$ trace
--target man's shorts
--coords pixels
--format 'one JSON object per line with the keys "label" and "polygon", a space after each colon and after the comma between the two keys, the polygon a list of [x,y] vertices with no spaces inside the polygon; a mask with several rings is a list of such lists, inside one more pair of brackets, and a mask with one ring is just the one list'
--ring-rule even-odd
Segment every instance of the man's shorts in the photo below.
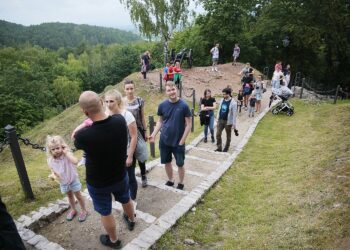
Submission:
{"label": "man's shorts", "polygon": [[220,59],[216,58],[212,58],[212,62],[214,63],[218,63],[218,60]]}
{"label": "man's shorts", "polygon": [[60,184],[60,189],[62,194],[65,194],[70,191],[75,192],[77,192],[81,190],[81,184],[78,178],[71,183],[69,184]]}
{"label": "man's shorts", "polygon": [[99,188],[92,187],[91,185],[87,184],[88,190],[93,202],[94,208],[96,212],[103,216],[107,216],[111,214],[112,206],[112,193],[115,199],[115,200],[123,204],[129,203],[130,198],[129,183],[129,178],[126,172],[123,180],[112,185],[107,187]]}
{"label": "man's shorts", "polygon": [[161,164],[171,163],[170,162],[172,161],[172,155],[174,155],[176,161],[176,165],[179,167],[183,167],[184,166],[185,154],[185,145],[180,145],[174,146],[176,147],[165,145],[160,139],[159,144],[159,145],[161,160]]}

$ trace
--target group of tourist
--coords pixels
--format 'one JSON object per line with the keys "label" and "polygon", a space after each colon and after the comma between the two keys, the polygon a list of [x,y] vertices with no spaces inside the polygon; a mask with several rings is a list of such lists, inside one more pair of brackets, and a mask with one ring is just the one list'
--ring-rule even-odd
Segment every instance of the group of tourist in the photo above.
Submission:
{"label": "group of tourist", "polygon": [[[125,80],[124,85],[125,96],[115,89],[107,91],[102,99],[96,92],[88,91],[83,92],[79,99],[80,106],[87,119],[74,130],[71,136],[77,149],[81,149],[85,152],[82,158],[86,168],[86,178],[87,188],[93,203],[94,209],[101,215],[101,222],[107,233],[100,236],[100,242],[104,245],[114,248],[120,248],[122,244],[117,235],[115,222],[112,212],[112,194],[116,201],[120,202],[124,211],[123,217],[130,231],[134,229],[138,186],[135,174],[135,169],[137,160],[140,167],[142,187],[147,187],[146,167],[145,160],[140,160],[136,157],[139,141],[154,143],[157,135],[161,130],[159,142],[160,155],[161,163],[165,165],[165,170],[167,177],[165,185],[175,188],[175,181],[172,165],[172,159],[174,155],[179,177],[176,189],[184,190],[185,166],[185,143],[192,126],[191,112],[186,102],[179,98],[177,89],[181,76],[181,69],[179,61],[174,65],[167,64],[164,69],[165,91],[167,99],[158,106],[157,114],[159,118],[152,134],[148,135],[144,109],[145,102],[141,97],[135,96],[135,84],[130,80]],[[241,112],[243,104],[246,111],[249,102],[249,117],[260,111],[262,95],[264,88],[261,76],[253,77],[254,72],[249,63],[239,73],[242,77],[242,87],[239,91],[236,101],[232,96],[232,90],[228,87],[222,90],[222,98],[218,103],[217,126],[216,137],[214,133],[214,111],[216,107],[216,99],[212,97],[210,88],[205,90],[201,103],[201,118],[204,125],[204,142],[208,143],[208,136],[210,131],[212,144],[216,142],[218,152],[227,152],[230,146],[232,129],[238,135],[236,123],[237,112]],[[71,221],[77,216],[79,222],[84,222],[88,216],[84,198],[81,193],[81,184],[78,177],[77,170],[78,161],[61,136],[47,136],[47,150],[48,158],[47,162],[52,172],[51,176],[59,182],[62,193],[67,194],[70,207],[66,217],[67,221]],[[145,79],[149,67],[150,55],[147,50],[142,57],[142,74]],[[210,51],[213,55],[213,71],[217,71],[217,64],[219,43]],[[240,51],[237,43],[233,55],[233,64],[235,64]],[[225,129],[226,135],[226,144],[222,145],[222,133]],[[81,209],[79,214],[75,204],[75,197],[78,201]],[[278,72],[280,66],[275,66]]]}
{"label": "group of tourist", "polygon": [[[184,165],[185,155],[185,143],[192,126],[191,113],[187,104],[177,96],[177,89],[174,83],[168,82],[165,86],[165,92],[168,98],[159,105],[157,114],[159,119],[152,134],[148,135],[144,111],[144,101],[141,97],[135,96],[135,86],[132,80],[125,80],[124,85],[125,98],[117,89],[108,90],[102,99],[96,92],[88,91],[83,92],[79,99],[80,106],[87,119],[74,130],[72,134],[76,148],[84,151],[86,171],[86,181],[89,194],[92,199],[94,210],[100,214],[102,223],[107,233],[100,236],[100,242],[104,245],[114,248],[121,248],[123,243],[117,238],[116,225],[112,212],[112,194],[114,199],[122,204],[123,212],[123,217],[130,231],[135,228],[135,215],[138,185],[135,174],[135,168],[137,159],[136,152],[138,150],[139,140],[154,142],[158,131],[162,131],[159,142],[161,161],[165,165],[165,169],[168,179],[164,185],[175,186],[172,165],[172,156],[174,156],[178,171],[179,179],[176,188],[180,190],[184,190],[185,169]],[[66,220],[71,221],[78,215],[78,221],[82,222],[86,220],[88,215],[85,205],[85,200],[81,193],[81,185],[77,172],[78,161],[60,135],[48,136],[46,145],[48,157],[47,163],[52,172],[52,177],[60,183],[61,192],[67,195],[71,210],[67,213]],[[145,161],[140,162],[142,186],[147,188],[147,182]],[[78,200],[81,210],[79,214],[77,210],[74,197]]]}

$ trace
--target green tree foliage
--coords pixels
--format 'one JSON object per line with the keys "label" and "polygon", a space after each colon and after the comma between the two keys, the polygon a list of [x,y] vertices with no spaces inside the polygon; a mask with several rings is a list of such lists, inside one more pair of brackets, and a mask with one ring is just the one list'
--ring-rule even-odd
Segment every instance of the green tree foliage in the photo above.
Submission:
{"label": "green tree foliage", "polygon": [[141,33],[150,39],[154,36],[158,37],[160,36],[163,40],[167,41],[170,39],[171,35],[176,28],[180,28],[186,25],[189,14],[189,6],[190,0],[145,0],[120,0],[120,2],[126,6],[130,13],[131,20],[138,26]]}
{"label": "green tree foliage", "polygon": [[81,91],[79,84],[79,82],[70,80],[65,76],[58,76],[53,82],[53,92],[55,95],[58,101],[63,104],[65,108],[69,107],[77,101]]}
{"label": "green tree foliage", "polygon": [[32,25],[28,27],[0,20],[0,46],[12,46],[12,47],[27,43],[40,46],[45,48],[58,49],[62,47],[69,48],[76,48],[77,53],[84,51],[85,46],[90,45],[119,43],[124,44],[139,40],[140,40],[140,37],[130,32],[124,31],[118,29],[101,27],[86,25],[80,25],[68,23],[45,23],[38,25]]}
{"label": "green tree foliage", "polygon": [[79,95],[83,90],[92,90],[98,92],[102,92],[107,85],[115,84],[131,73],[139,70],[140,55],[147,49],[155,53],[155,57],[152,56],[152,63],[160,65],[162,61],[156,61],[160,53],[159,46],[155,43],[140,42],[135,44],[125,45],[116,44],[108,45],[85,46],[78,56],[72,51],[61,57],[63,49],[56,51],[52,51],[38,47],[29,46],[29,45],[17,48],[13,48],[9,47],[0,49],[0,138],[3,136],[2,128],[9,124],[15,125],[20,133],[34,126],[45,119],[49,118],[76,102]]}

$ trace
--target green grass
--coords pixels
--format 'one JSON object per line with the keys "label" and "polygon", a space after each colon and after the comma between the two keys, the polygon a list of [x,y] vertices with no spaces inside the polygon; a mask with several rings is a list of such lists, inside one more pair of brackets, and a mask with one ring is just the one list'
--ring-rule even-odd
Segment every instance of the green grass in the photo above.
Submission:
{"label": "green grass", "polygon": [[[8,209],[12,215],[16,218],[21,215],[25,214],[42,206],[46,206],[48,203],[64,197],[60,192],[58,185],[54,182],[48,179],[49,171],[46,162],[46,155],[44,152],[27,147],[20,143],[24,160],[35,198],[35,200],[31,201],[25,199],[24,195],[10,150],[8,148],[0,154],[0,194]],[[63,136],[68,143],[73,147],[70,135],[74,128],[85,119],[78,105],[74,105],[63,112],[59,115],[49,120],[44,122],[22,136],[24,138],[28,138],[33,142],[41,145],[45,145],[45,139],[48,134],[57,134]],[[166,98],[165,94],[152,89],[141,81],[138,72],[128,77],[135,81],[137,94],[143,97],[146,103],[145,108],[146,117],[152,114],[157,122],[157,108],[159,103]],[[202,131],[199,124],[199,120],[196,116],[195,121],[195,132],[188,135],[187,143],[194,139]],[[79,171],[80,179],[85,189],[85,168],[80,166]],[[156,140],[156,157],[159,157],[158,140]],[[115,86],[123,93],[123,84],[119,84]],[[77,157],[81,157],[82,151],[74,153]],[[107,88],[112,88],[112,85]]]}
{"label": "green grass", "polygon": [[[182,218],[175,227],[165,234],[153,248],[158,249],[334,249],[344,242],[349,241],[350,231],[349,197],[350,177],[340,182],[338,176],[350,176],[350,102],[340,102],[336,105],[325,103],[312,103],[294,100],[296,112],[291,118],[284,115],[273,116],[270,112],[261,122],[252,137],[233,165],[218,183],[208,192],[197,206],[195,213],[191,212]],[[183,242],[188,238],[192,239],[197,243],[190,247]]]}

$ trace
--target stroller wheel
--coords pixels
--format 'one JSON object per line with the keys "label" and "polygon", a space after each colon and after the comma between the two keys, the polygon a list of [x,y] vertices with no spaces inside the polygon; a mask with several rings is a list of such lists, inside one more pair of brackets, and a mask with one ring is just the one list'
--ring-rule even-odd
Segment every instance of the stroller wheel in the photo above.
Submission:
{"label": "stroller wheel", "polygon": [[287,110],[287,114],[286,112],[287,116],[291,116],[295,113],[294,112],[291,108],[288,112]]}
{"label": "stroller wheel", "polygon": [[271,114],[277,115],[279,112],[277,108],[273,108],[271,112],[273,113]]}

